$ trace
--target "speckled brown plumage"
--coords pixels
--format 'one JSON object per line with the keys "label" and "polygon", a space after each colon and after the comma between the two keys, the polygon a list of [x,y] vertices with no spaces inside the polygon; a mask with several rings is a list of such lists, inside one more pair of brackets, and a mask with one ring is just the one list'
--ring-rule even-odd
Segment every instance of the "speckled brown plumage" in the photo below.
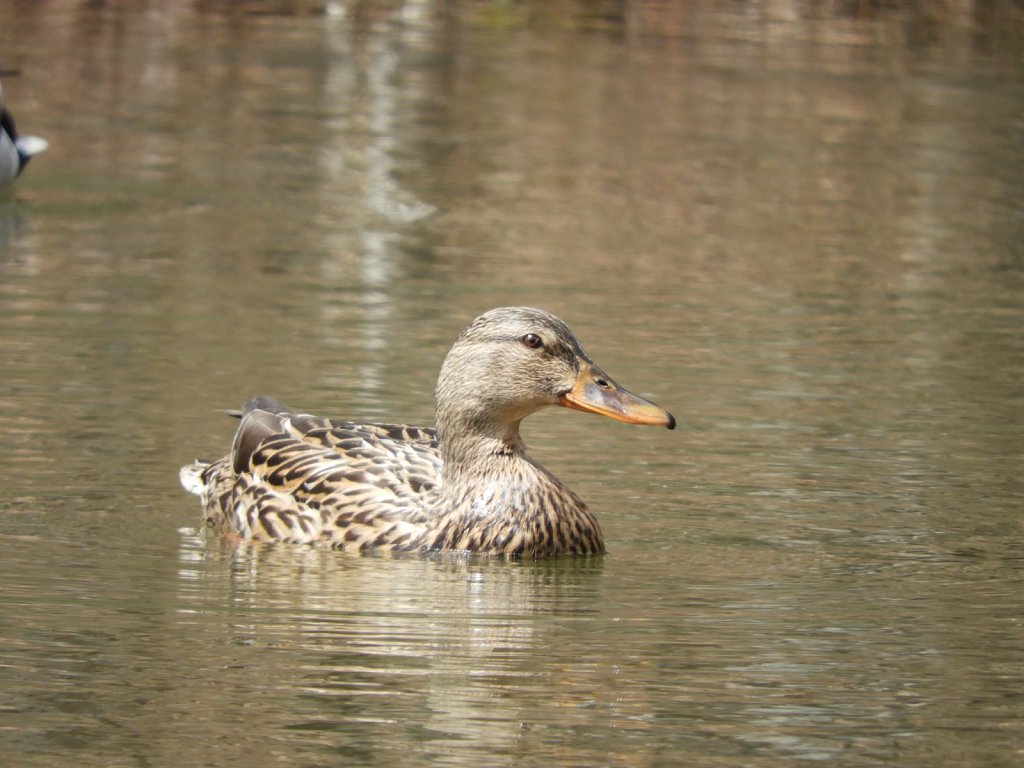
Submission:
{"label": "speckled brown plumage", "polygon": [[626,422],[674,427],[675,421],[665,410],[620,388],[589,359],[567,325],[548,313],[530,308],[500,308],[481,315],[459,336],[443,364],[437,387],[437,429],[329,420],[298,413],[267,397],[255,398],[244,405],[230,455],[211,463],[197,461],[181,469],[183,486],[201,497],[208,525],[233,532],[247,540],[321,544],[354,550],[465,551],[520,557],[602,554],[605,546],[599,523],[576,495],[530,458],[518,433],[521,418],[550,404],[598,413]]}

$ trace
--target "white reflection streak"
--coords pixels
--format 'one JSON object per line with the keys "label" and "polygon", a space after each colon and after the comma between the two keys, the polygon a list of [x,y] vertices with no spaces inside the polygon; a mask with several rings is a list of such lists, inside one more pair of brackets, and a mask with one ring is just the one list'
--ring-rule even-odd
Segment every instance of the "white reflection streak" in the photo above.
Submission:
{"label": "white reflection streak", "polygon": [[399,57],[394,48],[397,42],[394,36],[386,31],[374,37],[371,43],[371,63],[367,74],[370,139],[366,152],[367,170],[367,201],[371,210],[396,223],[410,223],[431,215],[436,209],[400,187],[393,177],[397,127],[396,113],[402,94],[401,90],[393,84],[399,69]]}
{"label": "white reflection streak", "polygon": [[[347,218],[344,232],[328,226],[326,239],[329,251],[347,250],[344,244],[353,227],[358,228],[360,243],[357,256],[358,276],[361,289],[358,300],[362,328],[358,339],[373,361],[388,344],[387,330],[393,310],[389,289],[395,274],[391,250],[399,226],[414,222],[432,214],[436,209],[401,187],[394,179],[396,149],[401,129],[397,117],[402,100],[417,96],[414,80],[401,78],[400,31],[389,25],[384,25],[373,32],[368,45],[368,61],[365,74],[366,88],[365,117],[368,133],[361,164],[345,163],[345,151],[354,149],[351,145],[337,147],[337,151],[324,153],[324,164],[330,178],[350,182],[360,164],[364,170],[362,195],[368,217]],[[352,51],[345,51],[346,55],[337,59],[341,66],[330,66],[325,82],[331,104],[354,104],[355,80],[351,71]],[[380,390],[382,363],[366,362],[359,369],[359,386],[365,393]],[[430,20],[430,2],[408,3],[399,16],[407,24],[422,24]],[[348,115],[345,124],[351,124],[354,115]],[[342,142],[350,138],[341,132]]]}
{"label": "white reflection streak", "polygon": [[[366,149],[366,200],[369,209],[392,223],[410,223],[430,215],[435,209],[401,188],[394,179],[394,155],[399,128],[395,117],[404,92],[394,85],[399,69],[399,56],[395,48],[399,41],[393,32],[386,28],[371,40],[369,65],[367,73],[369,142]],[[389,246],[397,236],[393,231],[367,228],[362,233],[363,245],[359,264],[360,278],[364,288],[360,302],[364,308],[362,340],[365,350],[376,353],[387,347],[386,327],[394,309],[387,288],[392,282],[394,270]],[[380,363],[369,362],[360,367],[360,386],[377,388],[380,384]]]}
{"label": "white reflection streak", "polygon": [[360,366],[359,373],[360,386],[366,389],[377,390],[381,387],[382,367],[385,357],[381,352],[387,348],[387,333],[388,321],[393,311],[392,302],[386,289],[391,281],[393,271],[389,253],[389,242],[394,236],[381,232],[369,230],[363,233],[364,247],[359,264],[359,272],[363,288],[359,300],[362,307],[363,331],[360,338],[364,349],[374,353]]}

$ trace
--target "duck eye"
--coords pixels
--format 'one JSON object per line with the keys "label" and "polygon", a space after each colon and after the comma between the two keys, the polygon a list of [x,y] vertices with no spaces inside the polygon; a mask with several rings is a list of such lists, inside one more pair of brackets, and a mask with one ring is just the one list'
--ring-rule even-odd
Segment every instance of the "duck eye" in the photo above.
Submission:
{"label": "duck eye", "polygon": [[527,347],[533,349],[537,349],[543,346],[543,341],[537,334],[531,333],[527,333],[521,338],[521,342]]}

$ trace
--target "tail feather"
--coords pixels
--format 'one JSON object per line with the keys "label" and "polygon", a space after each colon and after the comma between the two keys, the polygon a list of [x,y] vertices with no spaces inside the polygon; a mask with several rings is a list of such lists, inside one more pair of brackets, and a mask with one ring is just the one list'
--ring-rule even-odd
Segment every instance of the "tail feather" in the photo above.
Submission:
{"label": "tail feather", "polygon": [[[286,406],[270,397],[258,396],[244,403],[239,411],[227,411],[228,414],[241,420],[229,455],[216,461],[196,460],[182,467],[179,472],[180,483],[186,491],[200,497],[207,525],[215,528],[234,527],[247,536],[252,524],[239,516],[238,509],[245,510],[246,504],[237,505],[235,485],[240,474],[248,470],[250,456],[263,439],[282,430],[282,421],[294,412]],[[298,540],[312,536],[310,523],[318,517],[310,512],[285,509],[278,499],[276,506],[268,498],[253,508],[267,507],[279,516],[281,524],[294,524],[299,527],[287,538]],[[237,489],[237,494],[244,494],[246,489]]]}
{"label": "tail feather", "polygon": [[210,462],[198,459],[180,468],[179,478],[182,485],[185,490],[194,495],[200,496],[204,495],[206,486],[203,475],[210,465]]}

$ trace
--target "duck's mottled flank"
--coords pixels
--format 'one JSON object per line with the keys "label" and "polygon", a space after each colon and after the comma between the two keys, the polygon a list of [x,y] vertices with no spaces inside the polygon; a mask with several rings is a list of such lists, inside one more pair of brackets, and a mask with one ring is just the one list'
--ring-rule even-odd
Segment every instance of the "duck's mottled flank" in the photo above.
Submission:
{"label": "duck's mottled flank", "polygon": [[207,524],[252,541],[320,544],[343,549],[412,551],[455,550],[518,557],[601,554],[605,549],[601,528],[582,500],[529,457],[518,431],[523,417],[549,405],[562,405],[633,423],[675,426],[669,413],[615,385],[587,356],[567,325],[548,313],[530,308],[503,308],[483,314],[458,336],[443,365],[437,388],[437,429],[391,424],[367,424],[326,419],[296,412],[268,397],[253,398],[236,415],[242,418],[229,455],[215,462],[196,461],[181,470],[183,486],[201,497]]}

